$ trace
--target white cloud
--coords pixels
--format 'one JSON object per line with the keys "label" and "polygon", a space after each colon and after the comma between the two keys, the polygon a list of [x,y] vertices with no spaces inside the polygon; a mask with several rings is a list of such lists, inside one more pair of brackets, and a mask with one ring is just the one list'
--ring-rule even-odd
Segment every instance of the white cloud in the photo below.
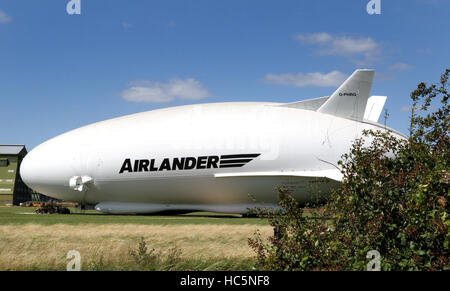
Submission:
{"label": "white cloud", "polygon": [[120,96],[124,99],[131,102],[143,102],[160,103],[169,102],[178,99],[198,100],[211,96],[210,91],[206,89],[197,81],[194,79],[190,78],[185,80],[173,79],[166,83],[142,81],[131,82],[132,87],[121,92]]}
{"label": "white cloud", "polygon": [[415,68],[413,66],[406,63],[403,63],[399,62],[393,64],[388,67],[388,71],[382,72],[377,72],[375,75],[375,81],[391,81],[395,79],[400,73],[401,72],[409,71]]}
{"label": "white cloud", "polygon": [[404,63],[399,62],[394,64],[389,67],[390,70],[399,71],[408,71],[413,69],[413,67],[411,65]]}
{"label": "white cloud", "polygon": [[296,35],[296,39],[305,44],[324,44],[328,43],[333,40],[333,38],[330,34],[322,32],[323,33],[305,34],[307,35],[303,34]]}
{"label": "white cloud", "polygon": [[303,44],[314,45],[319,48],[315,51],[320,55],[332,55],[350,57],[361,56],[365,57],[363,61],[359,60],[355,62],[362,65],[370,63],[374,61],[376,57],[380,52],[380,45],[370,37],[350,38],[352,37],[342,36],[338,37],[324,32],[319,33],[307,34],[299,34],[294,37]]}
{"label": "white cloud", "polygon": [[126,22],[122,22],[122,24],[123,28],[128,29],[132,28],[134,26],[131,24]]}
{"label": "white cloud", "polygon": [[388,72],[376,72],[375,77],[375,82],[387,81],[391,81],[395,79],[398,74],[398,72],[395,72],[392,71]]}
{"label": "white cloud", "polygon": [[0,11],[0,23],[4,24],[12,21],[12,17],[8,16],[6,13],[1,10]]}
{"label": "white cloud", "polygon": [[287,85],[299,87],[311,86],[322,87],[332,87],[337,86],[343,83],[343,81],[349,76],[336,70],[325,74],[318,72],[307,73],[289,74],[281,74],[277,75],[273,74],[267,74],[264,79],[267,82],[276,84],[281,85]]}
{"label": "white cloud", "polygon": [[432,54],[432,50],[429,48],[420,48],[422,49],[417,49],[416,53],[417,52],[419,54],[430,55]]}

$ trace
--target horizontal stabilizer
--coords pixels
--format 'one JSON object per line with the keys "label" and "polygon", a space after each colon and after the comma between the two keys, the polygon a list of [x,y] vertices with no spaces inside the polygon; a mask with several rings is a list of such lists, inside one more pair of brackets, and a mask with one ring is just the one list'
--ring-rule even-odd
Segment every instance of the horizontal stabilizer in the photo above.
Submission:
{"label": "horizontal stabilizer", "polygon": [[374,70],[367,70],[359,69],[354,72],[329,98],[317,111],[318,112],[355,120],[363,120],[367,102],[369,95],[374,75]]}
{"label": "horizontal stabilizer", "polygon": [[290,103],[279,105],[281,107],[287,107],[292,108],[309,110],[316,111],[321,106],[328,100],[329,96],[325,96],[327,97],[323,97],[317,98],[301,101]]}
{"label": "horizontal stabilizer", "polygon": [[378,122],[381,113],[387,98],[387,96],[371,96],[368,100],[364,115],[364,120],[370,120],[368,121]]}

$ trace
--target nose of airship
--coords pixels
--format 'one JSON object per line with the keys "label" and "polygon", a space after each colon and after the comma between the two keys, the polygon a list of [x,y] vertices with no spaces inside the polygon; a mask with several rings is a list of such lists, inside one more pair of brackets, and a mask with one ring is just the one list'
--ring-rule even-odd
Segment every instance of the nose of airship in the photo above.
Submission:
{"label": "nose of airship", "polygon": [[26,155],[22,162],[20,166],[20,174],[22,179],[27,186],[36,191],[44,194],[48,193],[49,188],[53,186],[57,186],[59,182],[54,180],[54,175],[52,167],[52,160],[53,157],[48,155],[46,150],[41,145],[34,149]]}
{"label": "nose of airship", "polygon": [[20,167],[20,175],[25,184],[32,189],[34,189],[36,185],[36,184],[39,180],[37,173],[36,164],[37,164],[36,159],[32,157],[33,156],[33,151],[28,153],[22,161]]}
{"label": "nose of airship", "polygon": [[68,164],[64,165],[65,158],[62,152],[51,142],[47,142],[38,146],[27,154],[20,165],[20,175],[25,184],[32,189],[38,192],[57,199],[66,199],[68,194],[70,194],[67,188],[68,174],[70,178],[70,173],[66,173]]}

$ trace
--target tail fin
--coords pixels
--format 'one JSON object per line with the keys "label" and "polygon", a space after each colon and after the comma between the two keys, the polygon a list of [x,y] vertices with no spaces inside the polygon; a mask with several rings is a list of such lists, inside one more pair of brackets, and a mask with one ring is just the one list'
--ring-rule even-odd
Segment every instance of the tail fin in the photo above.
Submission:
{"label": "tail fin", "polygon": [[366,107],[374,75],[374,70],[358,69],[339,87],[317,111],[323,113],[337,116],[350,119],[363,120]]}

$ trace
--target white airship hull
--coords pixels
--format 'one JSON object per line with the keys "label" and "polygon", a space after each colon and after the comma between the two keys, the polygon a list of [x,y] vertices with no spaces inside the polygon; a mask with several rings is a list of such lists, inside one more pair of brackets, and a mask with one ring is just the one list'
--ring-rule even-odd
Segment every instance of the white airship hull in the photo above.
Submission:
{"label": "white airship hull", "polygon": [[287,186],[302,204],[325,197],[339,184],[341,177],[336,165],[342,154],[348,151],[354,139],[360,136],[363,129],[384,129],[382,125],[284,105],[277,103],[216,103],[183,106],[144,112],[93,124],[61,135],[40,145],[28,154],[21,167],[21,174],[25,182],[36,191],[60,199],[95,205],[97,210],[110,213],[148,213],[166,210],[182,210],[244,213],[256,205],[276,207],[278,200],[276,187]]}

